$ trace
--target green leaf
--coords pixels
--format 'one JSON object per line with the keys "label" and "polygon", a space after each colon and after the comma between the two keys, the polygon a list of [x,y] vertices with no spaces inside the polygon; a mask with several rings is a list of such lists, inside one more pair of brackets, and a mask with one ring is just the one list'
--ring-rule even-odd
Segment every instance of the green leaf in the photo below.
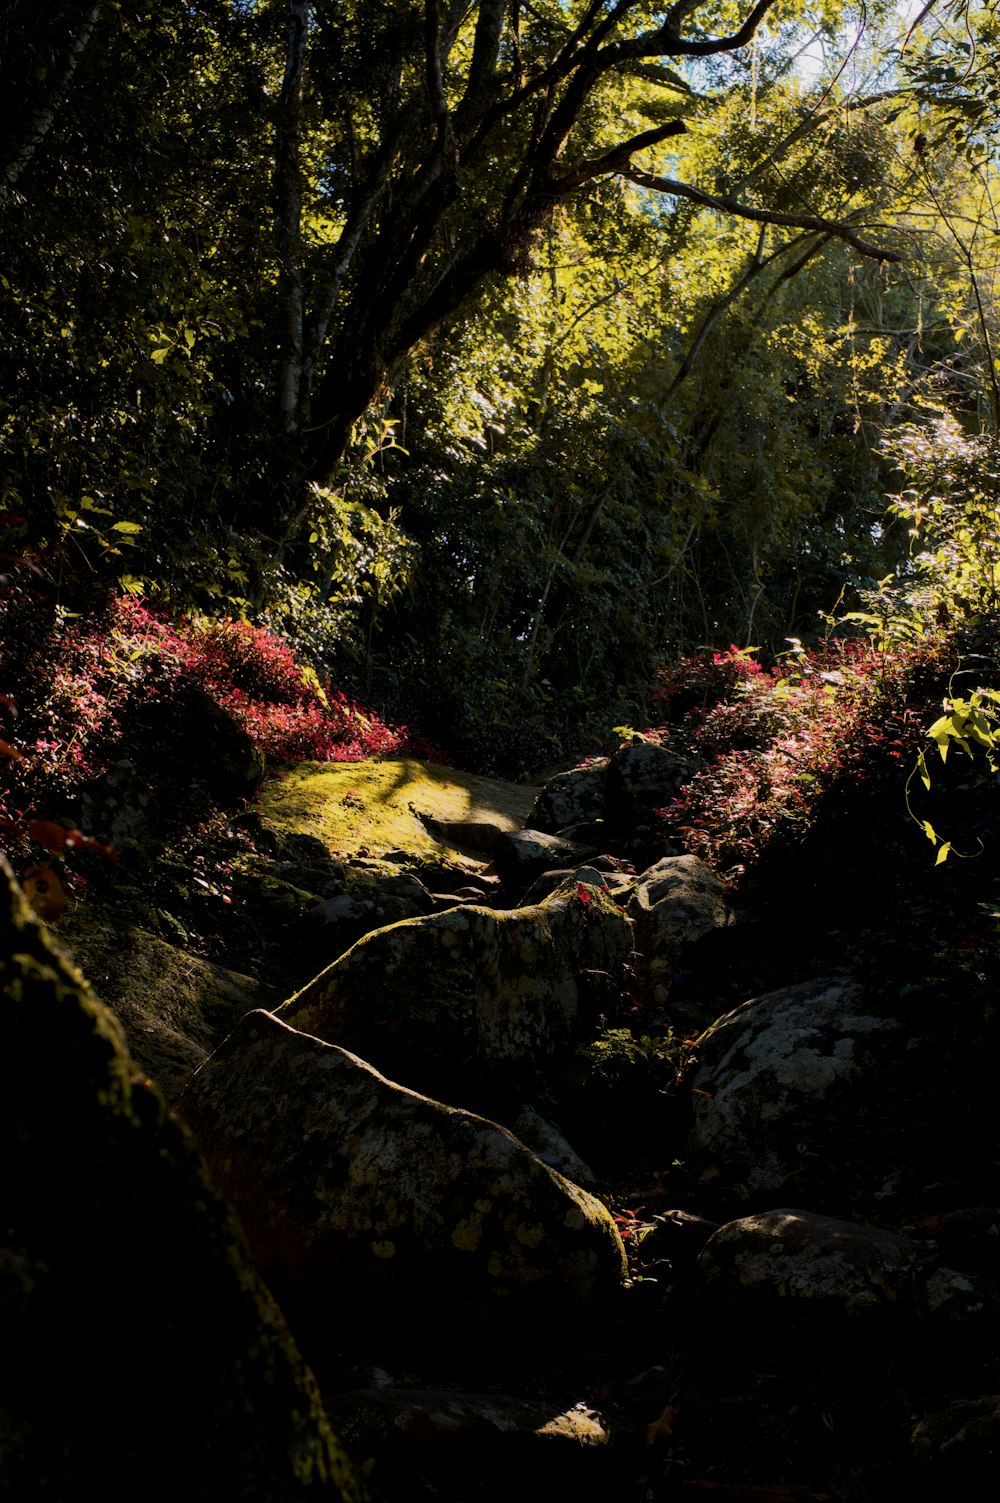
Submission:
{"label": "green leaf", "polygon": [[930,792],[931,786],[931,781],[923,751],[918,751],[917,762],[917,767],[922,782],[926,790]]}
{"label": "green leaf", "polygon": [[111,530],[122,534],[133,535],[143,532],[142,526],[134,522],[122,521],[113,524]]}

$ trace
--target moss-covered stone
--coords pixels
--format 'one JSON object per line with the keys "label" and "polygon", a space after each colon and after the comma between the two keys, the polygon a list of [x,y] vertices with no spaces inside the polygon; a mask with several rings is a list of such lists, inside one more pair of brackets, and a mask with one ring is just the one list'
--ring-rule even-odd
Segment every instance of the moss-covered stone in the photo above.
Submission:
{"label": "moss-covered stone", "polygon": [[88,904],[68,911],[59,922],[57,939],[70,950],[96,992],[120,1021],[132,1058],[172,1101],[190,1076],[246,1012],[272,1001],[272,994],[256,980],[214,964],[116,918],[112,911]]}
{"label": "moss-covered stone", "polygon": [[709,1239],[698,1260],[700,1278],[716,1299],[755,1309],[762,1303],[771,1308],[780,1303],[836,1311],[849,1316],[877,1312],[891,1316],[901,1289],[906,1297],[911,1289],[911,1273],[919,1253],[916,1244],[905,1235],[879,1227],[859,1224],[798,1209],[777,1209],[735,1220],[720,1227]]}
{"label": "moss-covered stone", "polygon": [[3,1165],[3,1218],[0,1224],[0,1308],[3,1312],[3,1360],[0,1364],[0,1491],[12,1498],[133,1497],[137,1491],[194,1500],[359,1499],[363,1493],[326,1421],[314,1383],[289,1337],[277,1307],[253,1270],[239,1228],[211,1188],[189,1137],[134,1070],[119,1025],[34,920],[6,865],[0,860],[0,1161]]}
{"label": "moss-covered stone", "polygon": [[472,904],[400,923],[368,934],[277,1011],[283,1020],[328,1042],[351,1050],[403,1083],[453,1101],[461,1091],[474,1092],[483,1081],[530,1075],[539,1064],[568,1048],[590,1029],[597,992],[605,1000],[608,986],[623,988],[632,952],[630,921],[603,891],[595,887],[558,893],[539,905],[504,913]]}
{"label": "moss-covered stone", "polygon": [[696,856],[688,854],[663,859],[645,871],[635,884],[627,910],[635,925],[637,989],[642,999],[655,1007],[663,1007],[669,997],[675,973],[680,967],[682,951],[694,942],[731,923],[732,915],[725,884]]}
{"label": "moss-covered stone", "polygon": [[470,1309],[487,1315],[499,1305],[510,1314],[560,1307],[585,1308],[621,1287],[625,1272],[624,1254],[613,1220],[601,1203],[544,1164],[509,1132],[484,1118],[441,1104],[393,1083],[357,1057],[294,1029],[264,1011],[250,1014],[190,1082],[177,1108],[198,1137],[216,1182],[240,1214],[258,1264],[268,1276],[328,1296],[349,1288],[351,1302],[373,1320],[391,1310],[394,1320],[410,1310],[443,1324]]}
{"label": "moss-covered stone", "polygon": [[520,829],[532,804],[533,790],[413,759],[336,764],[303,763],[263,787],[258,801],[264,823],[282,837],[305,832],[319,838],[328,850],[341,856],[392,851],[398,855],[482,861],[483,850],[468,850],[446,836],[442,826],[458,823],[495,826],[498,830]]}
{"label": "moss-covered stone", "polygon": [[583,1402],[565,1406],[503,1394],[402,1388],[389,1385],[333,1396],[330,1414],[356,1454],[372,1458],[371,1481],[388,1503],[411,1503],[420,1498],[445,1500],[449,1503],[475,1496],[478,1503],[549,1503],[562,1498],[612,1498],[617,1495],[621,1457],[613,1448],[609,1421]]}
{"label": "moss-covered stone", "polygon": [[716,1021],[698,1040],[699,1067],[693,1078],[694,1123],[687,1142],[687,1165],[707,1182],[721,1179],[743,1187],[744,1193],[770,1193],[794,1184],[801,1190],[811,1164],[823,1163],[817,1146],[828,1139],[838,1098],[847,1121],[855,1115],[848,1092],[859,1088],[878,1065],[888,1067],[899,1057],[901,1023],[856,983],[835,977],[802,983],[751,1000]]}

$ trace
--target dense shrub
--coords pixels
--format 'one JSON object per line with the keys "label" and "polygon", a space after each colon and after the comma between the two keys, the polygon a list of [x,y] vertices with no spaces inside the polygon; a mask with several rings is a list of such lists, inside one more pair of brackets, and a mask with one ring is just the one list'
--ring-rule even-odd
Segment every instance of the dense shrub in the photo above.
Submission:
{"label": "dense shrub", "polygon": [[246,621],[169,620],[127,595],[109,595],[97,610],[78,616],[46,606],[41,596],[23,588],[0,596],[1,767],[6,769],[0,789],[0,814],[13,824],[34,810],[56,815],[75,789],[133,750],[131,742],[137,712],[154,700],[170,698],[185,683],[205,691],[245,731],[256,749],[277,763],[303,759],[345,761],[390,754],[434,755],[432,748],[404,727],[393,727],[327,685],[282,640]]}
{"label": "dense shrub", "polygon": [[748,665],[746,653],[731,649],[729,654],[697,655],[662,675],[660,696],[670,706],[686,701],[688,708],[671,734],[674,741],[701,758],[705,765],[660,815],[668,834],[729,876],[739,876],[776,842],[805,834],[830,788],[848,779],[857,788],[888,768],[895,788],[890,795],[903,808],[902,785],[924,738],[931,699],[927,682],[942,665],[944,648],[941,636],[920,644],[879,650],[864,640],[828,640],[810,652],[800,649],[768,672]]}

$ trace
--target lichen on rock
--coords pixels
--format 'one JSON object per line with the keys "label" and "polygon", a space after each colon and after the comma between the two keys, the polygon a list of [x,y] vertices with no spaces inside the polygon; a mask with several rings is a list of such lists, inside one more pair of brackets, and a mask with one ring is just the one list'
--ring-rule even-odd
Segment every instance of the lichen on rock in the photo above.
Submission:
{"label": "lichen on rock", "polygon": [[350,1302],[376,1318],[379,1308],[436,1310],[444,1319],[465,1307],[488,1313],[500,1303],[512,1311],[526,1294],[546,1305],[585,1308],[621,1287],[625,1271],[623,1249],[612,1219],[601,1203],[542,1163],[507,1130],[483,1118],[442,1104],[391,1082],[357,1056],[290,1027],[269,1013],[250,1014],[189,1084],[177,1108],[197,1136],[220,1188],[238,1210],[258,1263],[266,1273],[285,1283],[332,1297],[350,1288]]}
{"label": "lichen on rock", "polygon": [[596,887],[559,893],[534,907],[503,913],[474,904],[399,923],[369,934],[277,1010],[279,1017],[297,1028],[356,1053],[405,1084],[436,1094],[475,1089],[484,1080],[530,1074],[537,1064],[570,1047],[588,1027],[589,988],[601,980],[621,987],[632,953],[630,921],[605,893]]}
{"label": "lichen on rock", "polygon": [[868,1000],[859,984],[829,977],[793,986],[753,999],[716,1021],[703,1035],[698,1044],[699,1067],[694,1076],[694,1120],[686,1148],[692,1168],[709,1178],[725,1175],[751,1192],[779,1190],[802,1169],[817,1129],[827,1129],[831,1089],[856,1086],[870,1069],[874,1050],[887,1055],[901,1031],[898,1021]]}

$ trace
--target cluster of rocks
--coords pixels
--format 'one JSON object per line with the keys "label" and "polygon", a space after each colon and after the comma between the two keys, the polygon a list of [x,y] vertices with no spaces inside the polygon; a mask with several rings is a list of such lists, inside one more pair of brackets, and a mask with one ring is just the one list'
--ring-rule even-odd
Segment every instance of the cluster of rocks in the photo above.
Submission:
{"label": "cluster of rocks", "polygon": [[[41,1349],[91,1280],[102,1298],[112,1266],[124,1280],[118,1299],[143,1319],[149,1287],[175,1267],[183,1238],[210,1242],[221,1270],[196,1250],[190,1260],[218,1303],[214,1325],[182,1280],[157,1320],[173,1345],[198,1338],[200,1426],[189,1430],[189,1455],[223,1404],[208,1372],[244,1340],[267,1371],[233,1402],[253,1440],[233,1429],[233,1476],[261,1453],[333,1497],[362,1487],[329,1434],[312,1383],[270,1298],[275,1294],[319,1380],[326,1412],[376,1496],[392,1499],[546,1497],[569,1487],[607,1498],[666,1497],[687,1471],[738,1487],[748,1479],[712,1472],[711,1425],[734,1427],[735,1390],[771,1449],[747,1429],[745,1474],[800,1446],[800,1496],[828,1496],[838,1468],[850,1468],[857,1409],[819,1383],[794,1443],[759,1400],[761,1343],[784,1373],[800,1373],[806,1353],[834,1387],[860,1363],[859,1405],[889,1371],[937,1369],[920,1399],[932,1412],[894,1420],[884,1451],[914,1497],[974,1475],[1000,1431],[1000,1399],[985,1391],[1000,1313],[1000,1210],[959,1208],[905,1227],[853,1215],[844,1178],[831,1177],[832,1142],[848,1142],[869,1176],[891,1175],[873,1106],[887,1076],[905,1071],[912,1028],[896,1006],[848,974],[815,975],[737,1005],[708,992],[675,1005],[675,980],[693,949],[725,944],[735,925],[727,887],[697,859],[656,849],[651,814],[693,769],[660,746],[637,742],[608,761],[555,777],[537,795],[521,830],[485,817],[422,817],[423,827],[461,860],[382,852],[342,862],[304,830],[293,862],[287,834],[273,840],[280,881],[302,896],[283,916],[285,933],[324,963],[286,998],[203,965],[193,991],[156,1000],[155,962],[129,961],[146,980],[142,1007],[131,1000],[122,970],[92,977],[118,1014],[139,1065],[176,1096],[176,1118],[131,1073],[118,1025],[27,918],[12,883],[5,883],[16,947],[3,979],[15,1057],[40,1029],[69,1030],[53,1048],[68,1061],[74,1029],[102,1043],[73,1086],[58,1070],[37,1100],[14,1075],[4,1086],[15,1132],[28,1147],[3,1264],[25,1354],[38,1328]],[[684,1036],[685,1071],[662,1143],[637,1145],[637,1159],[663,1167],[650,1193],[673,1207],[615,1215],[559,1111],[568,1064],[628,1011]],[[0,1451],[15,1482],[40,1465],[54,1422],[31,1387],[0,1404]],[[31,1177],[49,1176],[56,1152],[49,1115],[63,1093],[78,1117],[40,1220],[31,1207]],[[100,1177],[107,1214],[85,1217],[87,1252],[56,1254],[61,1205],[74,1225],[83,1188]],[[295,1496],[271,1471],[256,1486],[213,1478],[217,1490],[249,1497]],[[67,1326],[76,1383],[95,1329],[93,1312]],[[236,1230],[204,1181],[178,1117],[195,1136],[214,1186],[240,1219]],[[76,1437],[59,1452],[72,1479],[92,1465],[92,1452]],[[615,1351],[612,1380],[596,1392],[593,1353]],[[529,1383],[527,1352],[545,1349],[545,1381]],[[123,1399],[137,1454],[153,1440]],[[225,1312],[229,1279],[252,1334]],[[164,943],[131,935],[133,958]],[[162,1259],[153,1255],[158,1215],[166,1228]],[[184,1214],[163,1186],[174,1175]]]}

